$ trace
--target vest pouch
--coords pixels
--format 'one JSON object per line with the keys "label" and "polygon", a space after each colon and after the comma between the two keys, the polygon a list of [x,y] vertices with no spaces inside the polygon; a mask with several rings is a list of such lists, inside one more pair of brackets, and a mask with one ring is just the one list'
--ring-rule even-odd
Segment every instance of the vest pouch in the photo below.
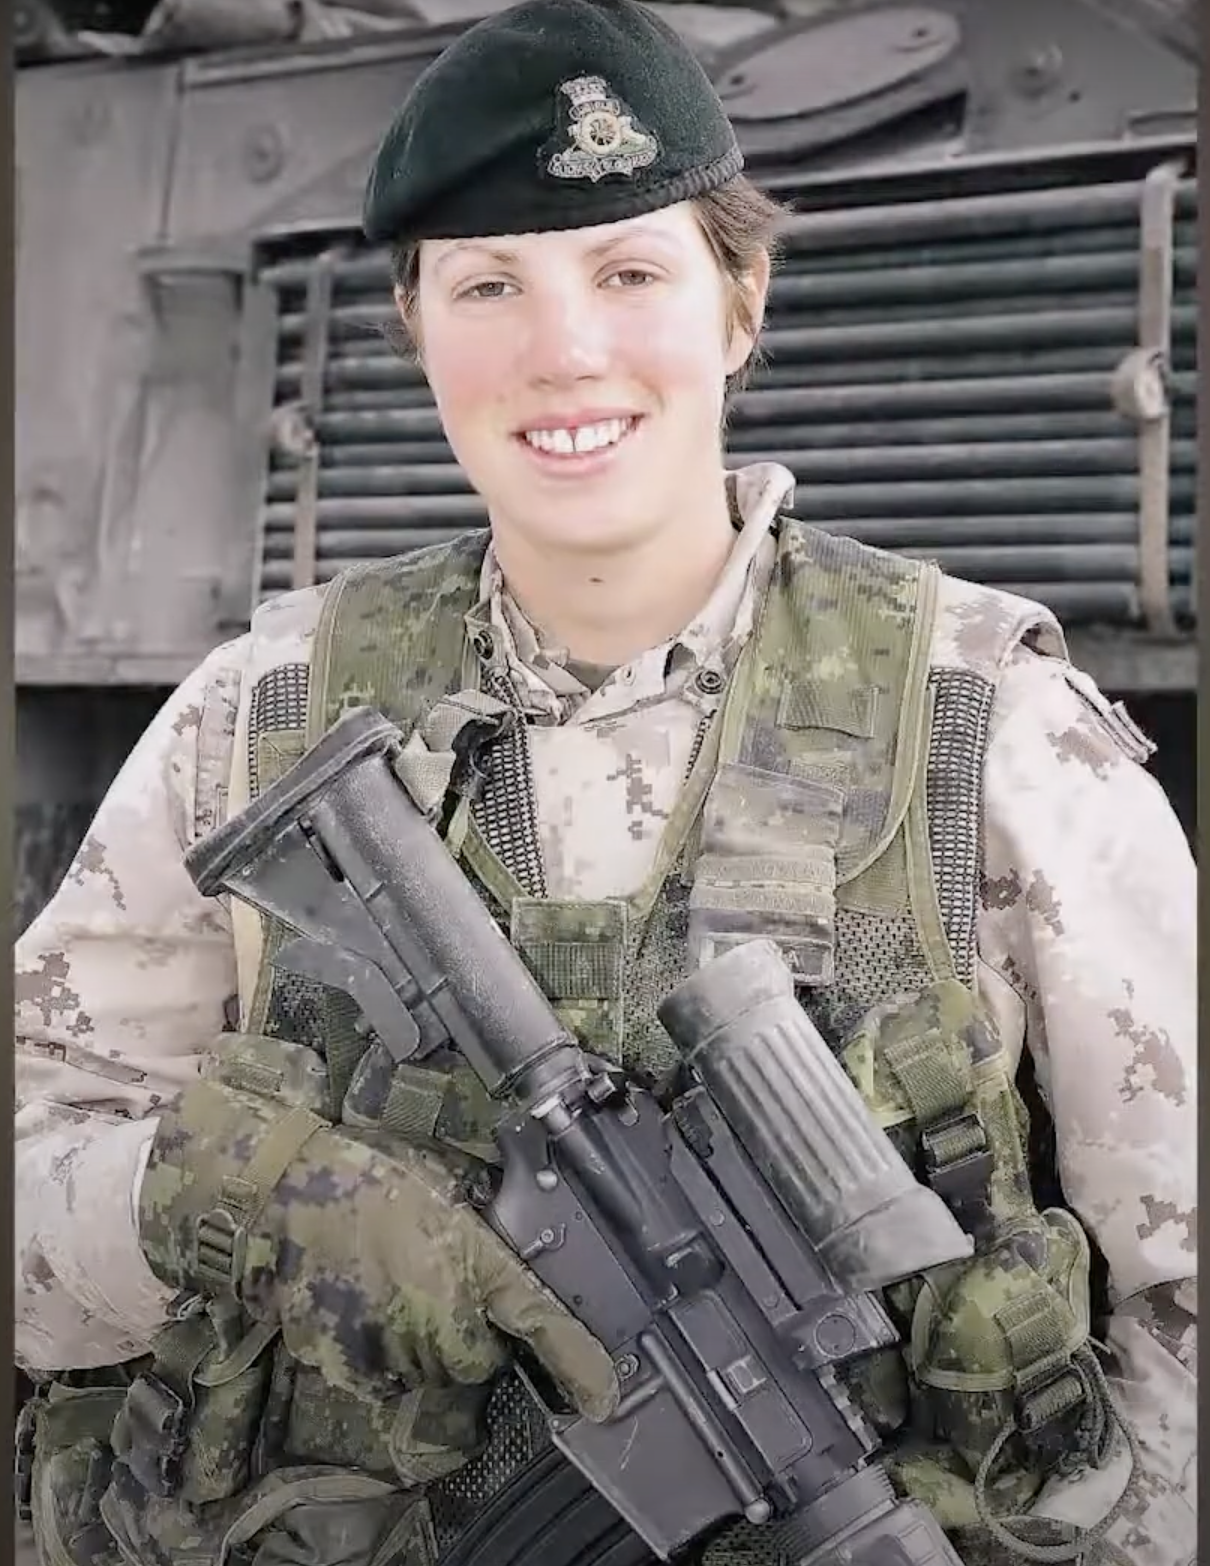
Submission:
{"label": "vest pouch", "polygon": [[154,1341],[154,1364],[134,1381],[113,1425],[112,1448],[150,1494],[175,1495],[185,1504],[200,1505],[231,1497],[247,1485],[273,1361],[271,1350],[278,1329],[258,1323],[246,1331],[235,1301],[216,1301],[163,1330]]}
{"label": "vest pouch", "polygon": [[21,1422],[30,1427],[29,1513],[41,1563],[51,1566],[118,1566],[122,1561],[101,1520],[98,1505],[111,1476],[110,1432],[127,1388],[102,1386],[79,1388],[53,1384],[23,1408],[18,1429],[18,1467],[22,1453]]}
{"label": "vest pouch", "polygon": [[1049,1475],[1095,1459],[1104,1444],[1109,1416],[1094,1376],[1088,1372],[1090,1246],[1079,1222],[1063,1209],[1049,1209],[1040,1215],[1040,1225],[1004,1235],[987,1253],[933,1271],[921,1280],[912,1321],[908,1359],[915,1389],[914,1410],[918,1434],[948,1448],[961,1465],[947,1472],[967,1485],[951,1486],[947,1510],[956,1504],[969,1515],[942,1518],[955,1526],[976,1523],[973,1484],[984,1483],[993,1511],[1021,1509]]}
{"label": "vest pouch", "polygon": [[290,1409],[282,1424],[282,1460],[294,1465],[326,1463],[356,1469],[408,1487],[422,1486],[454,1472],[480,1453],[488,1438],[486,1415],[492,1384],[468,1386],[423,1386],[381,1397],[329,1384],[316,1369],[297,1362],[293,1367]]}
{"label": "vest pouch", "polygon": [[484,1162],[500,1161],[493,1131],[503,1108],[492,1100],[471,1068],[454,1051],[442,1050],[427,1058],[426,1064],[396,1063],[377,1040],[364,1054],[346,1091],[341,1108],[341,1124],[348,1128],[385,1134],[411,1146],[425,1147],[444,1153],[454,1151]]}
{"label": "vest pouch", "polygon": [[125,1566],[386,1566],[387,1560],[408,1566],[432,1566],[432,1559],[415,1546],[424,1542],[424,1531],[407,1520],[414,1500],[388,1481],[326,1465],[275,1469],[237,1497],[203,1506],[191,1506],[178,1497],[149,1496],[124,1463],[114,1463],[112,1482],[101,1499],[100,1512]]}
{"label": "vest pouch", "polygon": [[703,805],[700,842],[689,900],[688,938],[691,964],[698,967],[743,941],[764,937],[777,943],[797,982],[813,986],[828,986],[835,977],[836,859],[842,819],[843,791],[822,781],[780,774],[737,763],[721,765]]}

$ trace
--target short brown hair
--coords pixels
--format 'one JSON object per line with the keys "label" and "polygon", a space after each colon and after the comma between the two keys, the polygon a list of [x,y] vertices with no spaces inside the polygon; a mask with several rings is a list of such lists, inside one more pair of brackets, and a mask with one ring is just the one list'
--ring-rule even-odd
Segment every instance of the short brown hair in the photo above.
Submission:
{"label": "short brown hair", "polygon": [[[763,250],[774,264],[778,258],[778,231],[789,210],[766,194],[741,174],[719,187],[690,201],[712,252],[729,285],[731,296],[730,325],[751,333],[758,342],[746,363],[727,379],[727,397],[744,388],[760,359],[758,323],[751,317],[751,305],[743,286]],[[416,358],[415,340],[404,323],[415,312],[418,295],[420,244],[404,241],[391,247],[391,282],[401,297],[404,321],[392,319],[385,331],[389,343],[398,354],[411,360]]]}

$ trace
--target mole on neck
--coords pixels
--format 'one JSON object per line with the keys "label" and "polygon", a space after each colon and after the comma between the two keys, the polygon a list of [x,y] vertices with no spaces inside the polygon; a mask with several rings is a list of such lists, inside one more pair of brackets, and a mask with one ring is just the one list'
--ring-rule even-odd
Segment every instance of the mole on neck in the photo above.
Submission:
{"label": "mole on neck", "polygon": [[737,539],[724,493],[717,508],[703,516],[700,511],[679,526],[657,532],[630,550],[590,558],[577,551],[537,551],[511,530],[502,530],[494,539],[495,552],[511,596],[545,643],[565,649],[570,661],[611,671],[679,634],[707,604]]}

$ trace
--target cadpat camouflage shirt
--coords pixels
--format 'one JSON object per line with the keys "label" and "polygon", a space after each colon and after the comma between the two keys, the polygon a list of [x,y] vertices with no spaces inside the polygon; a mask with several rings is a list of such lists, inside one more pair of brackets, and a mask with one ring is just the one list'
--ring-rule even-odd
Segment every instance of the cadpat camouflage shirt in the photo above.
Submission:
{"label": "cadpat camouflage shirt", "polygon": [[[1133,728],[1067,660],[1018,646],[1005,662],[993,709],[985,778],[982,904],[978,922],[979,983],[1011,1051],[1027,1049],[1054,1119],[1064,1196],[1094,1236],[1109,1265],[1113,1309],[1107,1343],[1112,1388],[1141,1441],[1144,1464],[1108,1537],[1135,1566],[1185,1566],[1194,1559],[1196,1184],[1195,864],[1162,790],[1138,763],[1147,753]],[[259,645],[248,635],[218,649],[171,696],[116,778],[60,890],[17,947],[16,1353],[27,1369],[106,1365],[143,1353],[170,1299],[139,1253],[134,1203],[160,1104],[195,1074],[200,1057],[228,1019],[238,986],[229,910],[198,895],[182,865],[182,852],[224,818],[241,688],[265,657],[306,661],[319,592],[286,595],[265,614]],[[588,690],[561,651],[544,645],[508,597],[489,551],[471,628],[487,619],[503,641],[510,678],[530,715],[533,769],[548,895],[594,899],[629,893],[647,874],[703,716],[715,710],[720,685],[745,642],[773,564],[769,527],[791,479],[784,469],[758,466],[738,476],[737,503],[745,524],[710,602],[685,631]],[[1103,1472],[1052,1485],[1041,1509],[1094,1524],[1124,1489],[1129,1454]],[[945,580],[933,663],[947,662],[947,642],[976,632],[963,623],[963,584]]]}

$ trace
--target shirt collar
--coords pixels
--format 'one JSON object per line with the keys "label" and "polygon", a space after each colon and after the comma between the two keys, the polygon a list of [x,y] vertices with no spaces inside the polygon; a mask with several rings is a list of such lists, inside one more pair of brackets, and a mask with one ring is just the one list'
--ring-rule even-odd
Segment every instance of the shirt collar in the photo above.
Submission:
{"label": "shirt collar", "polygon": [[[793,498],[795,479],[788,469],[777,463],[758,463],[734,471],[727,476],[728,497],[737,535],[726,565],[707,603],[678,634],[644,653],[614,674],[593,694],[566,668],[567,650],[545,642],[509,592],[490,542],[481,568],[479,598],[465,620],[472,639],[490,631],[494,667],[504,672],[528,712],[562,722],[574,713],[599,717],[646,700],[680,693],[692,684],[709,692],[723,684],[749,635],[772,568],[773,547],[770,535],[776,517]],[[701,676],[705,670],[722,679]]]}

